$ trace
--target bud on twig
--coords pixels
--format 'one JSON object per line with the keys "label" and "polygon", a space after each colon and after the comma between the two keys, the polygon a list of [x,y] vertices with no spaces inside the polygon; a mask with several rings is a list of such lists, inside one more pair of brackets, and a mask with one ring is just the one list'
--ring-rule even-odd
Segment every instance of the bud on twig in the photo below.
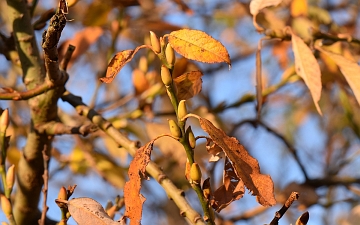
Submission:
{"label": "bud on twig", "polygon": [[9,125],[10,120],[9,119],[9,113],[8,109],[5,109],[0,116],[0,132],[3,132],[4,133],[8,127]]}
{"label": "bud on twig", "polygon": [[186,132],[188,139],[190,147],[193,149],[196,147],[196,140],[193,132],[192,131],[191,126],[189,126]]}
{"label": "bud on twig", "polygon": [[11,204],[9,200],[5,195],[1,194],[0,196],[1,206],[3,212],[7,218],[11,216],[12,212]]}
{"label": "bud on twig", "polygon": [[151,45],[153,48],[153,49],[157,54],[161,52],[160,42],[155,33],[151,31],[150,32],[150,41]]}
{"label": "bud on twig", "polygon": [[[67,191],[65,187],[61,187],[58,194],[58,198],[56,199],[63,200],[67,200],[68,198]],[[66,206],[66,204],[62,202],[59,201],[58,203],[56,200],[57,205],[61,208],[65,208]]]}
{"label": "bud on twig", "polygon": [[175,121],[170,119],[168,122],[169,122],[170,131],[173,136],[179,138],[181,137],[181,131],[179,127],[176,123]]}
{"label": "bud on twig", "polygon": [[172,81],[172,77],[169,70],[166,66],[163,65],[161,68],[161,79],[163,83],[167,86],[171,85]]}
{"label": "bud on twig", "polygon": [[187,111],[186,102],[185,100],[181,100],[179,103],[178,108],[178,118],[180,121],[184,121],[182,119],[188,114]]}
{"label": "bud on twig", "polygon": [[202,181],[201,180],[202,175],[201,170],[198,164],[197,163],[193,163],[191,166],[190,173],[190,177],[193,182],[193,183],[198,184]]}
{"label": "bud on twig", "polygon": [[15,179],[15,165],[11,165],[8,169],[7,171],[6,178],[6,188],[11,191],[9,192],[11,193],[14,183]]}
{"label": "bud on twig", "polygon": [[175,62],[175,53],[173,49],[169,43],[168,43],[166,47],[165,54],[168,64],[171,64],[169,65],[173,66]]}

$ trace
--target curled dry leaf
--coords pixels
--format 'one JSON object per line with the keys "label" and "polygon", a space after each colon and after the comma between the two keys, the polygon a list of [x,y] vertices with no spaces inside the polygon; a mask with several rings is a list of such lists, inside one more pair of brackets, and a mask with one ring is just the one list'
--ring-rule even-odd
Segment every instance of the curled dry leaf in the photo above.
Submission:
{"label": "curled dry leaf", "polygon": [[351,88],[355,96],[358,103],[360,104],[360,66],[355,62],[345,58],[344,56],[325,50],[322,48],[318,46],[316,46],[316,50],[317,49],[332,59],[339,67],[342,74],[343,74]]}
{"label": "curled dry leaf", "polygon": [[244,184],[241,179],[239,179],[231,163],[227,157],[226,156],[225,161],[223,176],[223,185],[216,190],[213,195],[213,198],[211,202],[212,207],[219,213],[220,211],[226,207],[232,202],[238,200],[243,197],[244,193]]}
{"label": "curled dry leaf", "polygon": [[102,78],[99,80],[105,83],[111,83],[119,72],[133,57],[135,53],[135,51],[133,50],[123,50],[125,51],[118,52],[111,60],[109,64],[106,72],[106,76]]}
{"label": "curled dry leaf", "polygon": [[201,91],[202,87],[202,81],[201,77],[204,75],[199,71],[192,71],[181,75],[175,78],[174,81],[177,91],[177,96],[179,100],[186,100],[191,98],[196,95]]}
{"label": "curled dry leaf", "polygon": [[125,208],[126,210],[124,216],[130,219],[130,225],[139,225],[142,217],[142,206],[146,199],[140,192],[141,186],[141,179],[146,177],[145,171],[147,166],[150,161],[151,152],[153,148],[154,141],[151,141],[144,146],[138,149],[135,154],[134,158],[130,165],[128,173],[129,177],[129,181],[125,185],[124,190]]}
{"label": "curled dry leaf", "polygon": [[67,202],[68,209],[70,213],[73,218],[78,224],[97,225],[117,225],[118,223],[112,220],[107,214],[101,205],[101,204],[94,200],[90,198],[74,198],[76,199],[72,199]]}
{"label": "curled dry leaf", "polygon": [[305,43],[302,39],[293,33],[292,34],[292,44],[295,60],[295,65],[296,73],[302,78],[309,89],[317,110],[320,115],[322,115],[322,113],[318,103],[320,99],[322,86],[321,81],[321,73],[320,68],[316,59],[311,50]]}
{"label": "curled dry leaf", "polygon": [[252,0],[250,3],[250,13],[254,16],[256,16],[263,8],[271,6],[275,6],[281,3],[283,1],[281,0]]}
{"label": "curled dry leaf", "polygon": [[169,43],[175,51],[186,58],[206,63],[217,63],[224,62],[231,66],[231,63],[229,55],[225,47],[218,41],[213,38],[209,35],[204,32],[198,30],[183,29],[171,32],[168,36]]}
{"label": "curled dry leaf", "polygon": [[211,159],[210,157],[209,162],[215,162],[219,161],[221,157],[218,155],[222,152],[223,152],[222,148],[217,145],[213,142],[211,138],[206,138],[206,148],[209,154],[211,154]]}
{"label": "curled dry leaf", "polygon": [[222,149],[231,162],[233,166],[235,172],[237,176],[243,181],[245,185],[252,193],[252,195],[255,195],[259,203],[264,206],[272,206],[276,204],[276,201],[274,197],[274,187],[272,179],[269,175],[265,175],[260,173],[260,169],[258,161],[250,155],[244,147],[240,144],[236,138],[230,137],[225,134],[222,130],[217,128],[209,121],[205,119],[200,117],[199,119],[202,129],[209,134],[215,144],[222,148]]}

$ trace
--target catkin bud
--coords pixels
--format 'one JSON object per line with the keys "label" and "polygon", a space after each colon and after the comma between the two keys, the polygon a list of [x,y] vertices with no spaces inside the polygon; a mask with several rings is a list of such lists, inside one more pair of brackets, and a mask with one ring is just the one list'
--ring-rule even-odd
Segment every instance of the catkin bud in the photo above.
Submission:
{"label": "catkin bud", "polygon": [[173,136],[179,138],[181,137],[181,131],[179,127],[176,123],[175,121],[170,119],[168,122],[169,122],[170,131]]}
{"label": "catkin bud", "polygon": [[9,190],[12,190],[14,184],[15,178],[15,165],[11,165],[8,169],[6,175],[6,185]]}
{"label": "catkin bud", "polygon": [[184,121],[182,119],[188,114],[187,111],[186,102],[185,100],[181,100],[179,103],[178,108],[178,118],[180,121]]}
{"label": "catkin bud", "polygon": [[172,65],[173,66],[175,62],[175,53],[173,49],[169,43],[168,43],[166,47],[165,54],[168,64]]}
{"label": "catkin bud", "polygon": [[2,210],[6,217],[7,217],[11,216],[12,212],[11,204],[9,200],[5,195],[1,194],[0,196],[1,206]]}
{"label": "catkin bud", "polygon": [[169,86],[172,82],[172,77],[169,70],[166,66],[163,65],[161,68],[161,79],[163,83],[167,86]]}
{"label": "catkin bud", "polygon": [[193,163],[191,166],[190,173],[190,177],[193,182],[193,183],[198,184],[202,181],[201,180],[202,175],[200,167],[197,163]]}
{"label": "catkin bud", "polygon": [[9,125],[10,120],[9,117],[9,113],[8,109],[5,109],[0,116],[0,132],[5,132]]}
{"label": "catkin bud", "polygon": [[65,200],[67,200],[68,196],[67,198],[67,191],[65,187],[61,187],[58,194],[58,199]]}
{"label": "catkin bud", "polygon": [[153,49],[157,54],[161,52],[161,49],[159,40],[154,32],[150,31],[150,39],[151,45],[153,48]]}
{"label": "catkin bud", "polygon": [[189,126],[186,132],[188,139],[190,147],[193,149],[196,147],[196,140],[193,132],[192,131],[191,126]]}

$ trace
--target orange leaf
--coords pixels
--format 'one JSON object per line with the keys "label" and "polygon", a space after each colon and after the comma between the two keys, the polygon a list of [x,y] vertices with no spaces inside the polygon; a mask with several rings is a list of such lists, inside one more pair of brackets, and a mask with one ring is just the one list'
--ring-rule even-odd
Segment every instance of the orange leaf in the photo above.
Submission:
{"label": "orange leaf", "polygon": [[192,71],[184,74],[180,76],[175,78],[174,81],[175,84],[177,89],[177,96],[179,100],[186,100],[191,98],[196,95],[201,91],[202,87],[202,81],[201,77],[204,75],[199,71]]}
{"label": "orange leaf", "polygon": [[321,81],[321,71],[316,59],[313,54],[311,50],[305,43],[302,39],[293,33],[292,34],[292,43],[295,60],[295,66],[297,74],[302,78],[309,89],[317,110],[320,115],[322,115],[322,113],[318,103],[320,99],[322,86]]}
{"label": "orange leaf", "polygon": [[232,165],[228,158],[226,157],[225,161],[223,177],[223,185],[216,190],[213,194],[213,199],[211,202],[212,207],[219,213],[219,212],[230,204],[230,203],[243,197],[244,193],[244,184],[242,180],[240,180],[236,174]]}
{"label": "orange leaf", "polygon": [[323,49],[317,46],[316,45],[316,49],[317,49],[328,56],[329,57],[338,65],[342,74],[343,74],[351,88],[359,104],[360,104],[360,67],[356,62],[348,60],[343,56]]}
{"label": "orange leaf", "polygon": [[111,83],[122,68],[133,58],[135,51],[133,50],[125,50],[116,54],[111,60],[108,66],[106,73],[106,77],[102,78],[100,78],[101,81],[107,83]]}
{"label": "orange leaf", "polygon": [[209,134],[215,144],[222,148],[222,149],[231,162],[234,168],[236,175],[243,181],[245,185],[252,193],[252,195],[256,196],[259,203],[264,206],[271,206],[276,204],[276,201],[274,197],[274,186],[271,177],[268,175],[264,175],[260,173],[260,168],[257,160],[251,156],[244,147],[240,144],[236,138],[230,137],[225,134],[222,130],[215,127],[210,121],[203,118],[199,117],[200,124],[203,130]]}
{"label": "orange leaf", "polygon": [[125,206],[126,210],[124,216],[130,219],[130,225],[139,225],[142,217],[142,206],[146,199],[140,192],[141,186],[141,179],[146,177],[145,171],[147,165],[150,161],[151,151],[153,148],[154,141],[152,141],[147,144],[136,151],[134,158],[130,165],[128,173],[129,177],[129,181],[125,185],[124,190],[124,194]]}
{"label": "orange leaf", "polygon": [[204,32],[198,30],[183,29],[171,32],[168,36],[169,42],[173,49],[181,55],[189,59],[195,60],[206,63],[216,63],[225,62],[231,66],[231,63],[229,55],[225,47],[218,41],[213,38],[209,35]]}

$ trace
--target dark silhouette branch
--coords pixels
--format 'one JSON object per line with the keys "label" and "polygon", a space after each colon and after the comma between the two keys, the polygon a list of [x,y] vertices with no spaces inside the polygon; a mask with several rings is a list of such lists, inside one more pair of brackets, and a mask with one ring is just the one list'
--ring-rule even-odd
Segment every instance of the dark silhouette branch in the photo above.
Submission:
{"label": "dark silhouette branch", "polygon": [[298,200],[299,196],[300,195],[296,192],[292,192],[289,197],[286,201],[281,209],[275,213],[275,217],[273,219],[270,223],[270,225],[278,225],[278,222],[290,207],[294,201]]}

